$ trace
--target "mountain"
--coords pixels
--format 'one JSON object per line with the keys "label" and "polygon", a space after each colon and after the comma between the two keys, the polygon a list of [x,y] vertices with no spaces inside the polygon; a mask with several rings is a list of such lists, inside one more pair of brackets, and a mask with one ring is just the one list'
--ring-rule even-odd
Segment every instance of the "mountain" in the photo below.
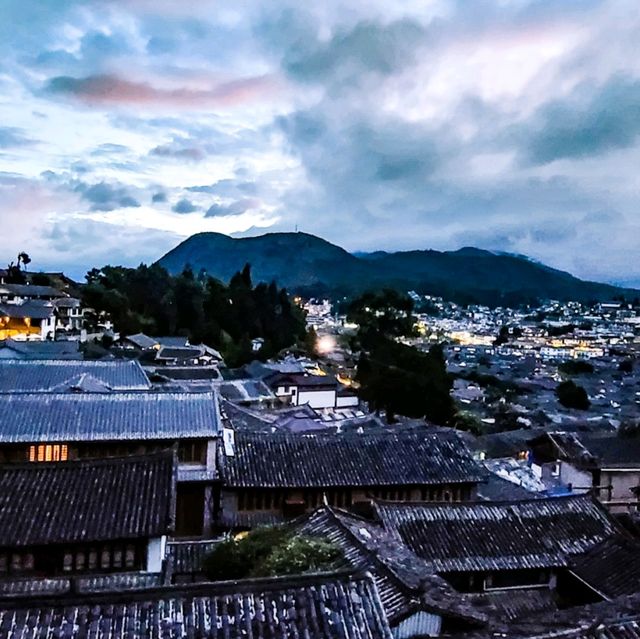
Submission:
{"label": "mountain", "polygon": [[254,281],[275,281],[294,292],[310,295],[345,295],[357,293],[369,288],[391,287],[406,291],[412,289],[463,303],[480,303],[492,305],[511,305],[543,299],[587,301],[607,300],[615,296],[639,297],[639,291],[581,280],[565,272],[554,269],[520,256],[496,253],[471,247],[445,252],[426,250],[350,254],[343,249],[315,236],[303,233],[269,233],[261,236],[237,239],[215,233],[201,233],[188,238],[161,258],[158,262],[172,273],[179,273],[188,265],[197,273],[203,268],[208,274],[226,282],[247,263],[251,264]]}

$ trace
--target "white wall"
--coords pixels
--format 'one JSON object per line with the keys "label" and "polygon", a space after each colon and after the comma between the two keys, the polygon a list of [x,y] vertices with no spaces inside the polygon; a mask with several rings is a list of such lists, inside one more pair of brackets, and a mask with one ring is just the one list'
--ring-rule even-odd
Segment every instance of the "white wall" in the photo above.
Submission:
{"label": "white wall", "polygon": [[359,404],[359,400],[357,396],[341,396],[343,397],[338,396],[336,406],[339,407],[357,407]]}
{"label": "white wall", "polygon": [[165,557],[166,543],[166,536],[161,536],[163,537],[149,539],[147,550],[147,555],[146,572],[157,573],[162,572],[162,564]]}
{"label": "white wall", "polygon": [[297,395],[297,400],[296,404],[299,405],[309,404],[313,408],[332,408],[336,406],[336,390],[322,390],[320,391],[300,391]]}

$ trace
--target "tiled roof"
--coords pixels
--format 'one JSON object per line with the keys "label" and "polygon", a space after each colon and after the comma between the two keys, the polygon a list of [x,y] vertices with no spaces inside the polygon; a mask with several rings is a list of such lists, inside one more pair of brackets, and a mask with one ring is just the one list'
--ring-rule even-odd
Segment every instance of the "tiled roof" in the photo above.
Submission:
{"label": "tiled roof", "polygon": [[257,401],[274,399],[274,395],[270,388],[263,382],[259,380],[247,379],[242,380],[224,381],[218,385],[221,396],[230,401],[235,402]]}
{"label": "tiled roof", "polygon": [[617,529],[615,523],[604,509],[593,499],[587,496],[577,496],[509,502],[488,502],[452,504],[375,502],[375,510],[383,526],[419,556],[430,562],[436,572],[473,571],[519,569],[566,566],[569,555],[582,553],[614,534]]}
{"label": "tiled roof", "polygon": [[[27,359],[31,360],[54,359],[67,359],[82,360],[82,355],[79,349],[79,341],[43,341],[39,340],[27,341],[20,341],[12,339],[8,339],[0,343],[0,357],[4,358],[5,352],[7,353],[6,359],[18,358],[22,360]],[[7,349],[3,353],[2,349]]]}
{"label": "tiled roof", "polygon": [[0,394],[0,443],[144,440],[173,440],[183,438],[210,438],[217,435],[218,419],[214,393],[38,393]]}
{"label": "tiled roof", "polygon": [[158,345],[158,341],[154,338],[148,336],[143,333],[138,333],[131,335],[127,336],[123,339],[130,342],[136,346],[141,349],[149,349],[153,348]]}
{"label": "tiled roof", "polygon": [[20,304],[0,303],[0,315],[18,319],[29,318],[36,320],[48,319],[54,315],[54,307],[48,302],[44,302],[37,300],[28,300]]}
{"label": "tiled roof", "polygon": [[600,468],[640,468],[640,438],[636,437],[623,437],[615,436],[597,437],[591,437],[585,436],[580,439],[584,445],[593,456],[597,458],[597,463]]}
{"label": "tiled roof", "polygon": [[427,485],[432,484],[476,482],[484,479],[484,474],[459,438],[451,435],[435,435],[417,431],[370,434],[317,434],[293,435],[238,432],[235,439],[234,455],[222,458],[225,483],[231,487],[305,487]]}
{"label": "tiled roof", "polygon": [[156,360],[186,360],[199,358],[203,355],[203,351],[200,347],[194,346],[185,347],[165,346],[161,346],[156,356]]}
{"label": "tiled roof", "polygon": [[35,636],[71,639],[76,637],[146,639],[152,637],[226,639],[393,639],[374,584],[369,575],[323,574],[319,575],[226,582],[188,587],[158,589],[144,592],[128,592],[125,598],[115,593],[73,599],[58,597],[38,605],[14,602],[0,608],[0,636],[9,639],[30,639]]}
{"label": "tiled roof", "polygon": [[144,371],[137,361],[87,361],[49,360],[35,361],[0,359],[0,393],[44,392],[67,391],[83,374],[89,374],[112,390],[148,390],[151,385]]}
{"label": "tiled roof", "polygon": [[297,386],[303,389],[309,388],[318,389],[322,389],[327,388],[336,389],[340,386],[335,377],[328,375],[310,375],[306,373],[281,373],[277,372],[269,376],[264,381],[272,388],[283,385]]}
{"label": "tiled roof", "polygon": [[22,297],[65,297],[66,293],[60,291],[54,287],[43,285],[19,284],[2,284],[0,287],[0,294],[10,294]]}
{"label": "tiled roof", "polygon": [[7,464],[0,468],[0,547],[14,547],[72,542],[144,538],[167,534],[173,526],[174,457],[171,451],[152,455],[118,458],[50,463]]}
{"label": "tiled roof", "polygon": [[392,623],[419,607],[439,614],[464,620],[472,624],[483,623],[487,619],[469,604],[464,595],[457,593],[441,578],[433,574],[428,565],[405,546],[388,535],[380,526],[356,516],[325,506],[291,523],[292,528],[302,534],[327,539],[341,550],[345,561],[351,569],[365,570],[371,574],[376,584],[387,616]]}
{"label": "tiled roof", "polygon": [[640,542],[621,536],[604,541],[584,554],[574,558],[570,565],[571,570],[581,579],[603,596],[609,599],[624,595],[629,595],[640,591]]}
{"label": "tiled roof", "polygon": [[640,595],[634,595],[617,599],[540,614],[532,614],[517,620],[514,623],[491,628],[490,632],[477,636],[486,638],[507,637],[514,639],[640,639]]}

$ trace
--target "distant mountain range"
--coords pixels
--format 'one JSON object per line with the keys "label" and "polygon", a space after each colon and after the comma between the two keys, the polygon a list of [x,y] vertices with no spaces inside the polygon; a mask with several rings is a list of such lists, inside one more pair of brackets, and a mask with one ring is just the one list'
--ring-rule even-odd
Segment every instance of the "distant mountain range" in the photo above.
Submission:
{"label": "distant mountain range", "polygon": [[640,297],[640,291],[581,280],[565,272],[548,267],[523,257],[470,248],[442,252],[431,250],[363,253],[353,254],[316,236],[304,233],[269,233],[260,236],[236,239],[219,233],[202,233],[191,236],[161,258],[158,262],[173,274],[180,273],[188,264],[196,274],[203,269],[210,275],[226,282],[247,263],[251,264],[254,282],[275,280],[293,292],[312,296],[353,294],[374,288],[388,287],[441,296],[452,301],[506,306],[546,299],[585,301],[602,301],[623,295],[629,298]]}

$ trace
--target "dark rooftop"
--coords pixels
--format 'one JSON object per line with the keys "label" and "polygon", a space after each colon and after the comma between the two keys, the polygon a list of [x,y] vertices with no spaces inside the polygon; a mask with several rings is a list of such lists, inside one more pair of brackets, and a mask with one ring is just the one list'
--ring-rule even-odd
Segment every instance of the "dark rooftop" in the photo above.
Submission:
{"label": "dark rooftop", "polygon": [[79,350],[79,341],[52,341],[40,340],[22,341],[11,339],[0,341],[0,359],[43,360],[49,360],[53,359],[58,360],[82,360],[82,355]]}
{"label": "dark rooftop", "polygon": [[0,315],[6,316],[11,318],[20,319],[28,318],[36,320],[40,320],[49,318],[53,316],[55,310],[53,306],[49,303],[42,302],[38,300],[28,300],[20,304],[4,303],[0,303]]}
{"label": "dark rooftop", "polygon": [[291,527],[300,533],[329,540],[341,550],[345,561],[351,569],[367,571],[372,575],[378,589],[387,616],[392,623],[420,608],[442,615],[456,618],[473,625],[482,624],[487,618],[472,606],[464,595],[457,593],[446,581],[434,574],[426,563],[384,531],[381,526],[345,512],[325,506],[291,523]]}
{"label": "dark rooftop", "polygon": [[167,534],[173,526],[174,459],[172,451],[143,456],[49,463],[10,464],[0,467],[0,547],[14,547],[73,542],[155,537]]}
{"label": "dark rooftop", "polygon": [[572,496],[524,501],[466,503],[452,504],[375,502],[375,510],[384,527],[419,556],[431,563],[436,572],[500,570],[567,566],[569,556],[585,552],[617,532],[617,525],[601,505],[589,496]]}
{"label": "dark rooftop", "polygon": [[618,536],[604,541],[587,552],[572,559],[570,565],[571,571],[605,598],[610,599],[624,595],[629,595],[640,591],[640,541],[632,540],[622,536]]}
{"label": "dark rooftop", "polygon": [[132,591],[123,596],[116,593],[78,597],[54,597],[37,605],[32,602],[3,604],[0,614],[0,634],[7,639],[30,639],[35,636],[68,639],[79,637],[146,639],[150,637],[228,639],[393,639],[373,580],[367,575],[317,574],[305,576],[248,580],[156,589],[140,592]]}
{"label": "dark rooftop", "polygon": [[152,392],[134,393],[30,393],[0,394],[0,443],[144,440],[172,440],[184,438],[214,438],[218,431],[218,418],[214,393],[156,393]]}
{"label": "dark rooftop", "polygon": [[76,384],[82,375],[88,374],[102,383],[109,389],[121,391],[130,390],[147,390],[152,386],[138,361],[112,361],[22,360],[0,359],[0,393],[56,392],[69,390]]}
{"label": "dark rooftop", "polygon": [[223,472],[226,484],[231,487],[306,487],[423,485],[449,483],[474,483],[482,480],[486,474],[476,463],[462,441],[455,435],[433,434],[412,430],[407,432],[393,432],[369,434],[269,434],[238,432],[235,436],[234,455],[222,457]]}

